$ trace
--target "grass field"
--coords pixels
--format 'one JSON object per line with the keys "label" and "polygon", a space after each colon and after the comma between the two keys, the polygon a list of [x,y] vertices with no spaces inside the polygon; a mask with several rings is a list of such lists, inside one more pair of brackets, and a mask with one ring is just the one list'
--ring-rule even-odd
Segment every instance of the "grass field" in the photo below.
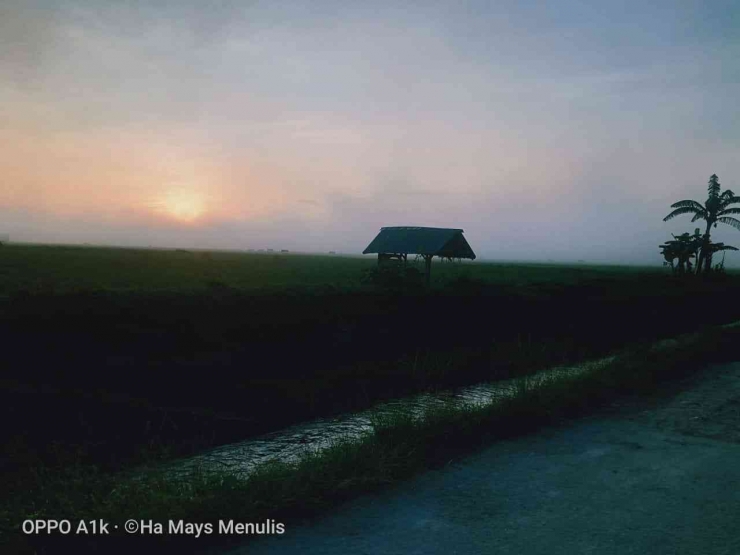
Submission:
{"label": "grass field", "polygon": [[[366,436],[339,441],[321,453],[307,453],[301,461],[267,463],[247,479],[239,479],[227,472],[195,473],[186,479],[174,479],[157,468],[148,469],[134,480],[130,476],[101,473],[95,468],[73,465],[61,470],[40,467],[26,482],[14,483],[6,496],[7,506],[0,510],[0,529],[10,529],[18,514],[34,515],[38,518],[100,519],[121,523],[133,515],[158,522],[181,520],[217,525],[219,519],[261,523],[270,518],[290,525],[298,519],[318,513],[360,494],[385,488],[424,470],[441,467],[494,441],[532,432],[545,425],[591,412],[624,394],[650,393],[667,383],[688,376],[707,363],[734,360],[739,328],[735,326],[691,335],[659,347],[642,345],[625,350],[607,364],[595,365],[586,372],[558,377],[521,378],[512,397],[477,407],[440,406],[415,417],[403,411],[374,422],[374,431]],[[132,538],[114,530],[112,538],[6,537],[14,546],[39,553],[73,549],[77,552],[97,551],[129,553],[135,548],[188,552],[193,546],[193,539],[174,536]],[[198,546],[211,545],[225,550],[232,544],[243,545],[250,537],[225,537],[198,539]],[[31,497],[23,487],[30,485],[37,494]]]}
{"label": "grass field", "polygon": [[[725,293],[739,278],[733,274],[721,280],[675,280],[664,268],[500,263],[434,263],[432,289],[384,290],[366,279],[376,265],[374,257],[133,249],[10,244],[0,247],[0,333],[4,339],[6,370],[2,380],[7,418],[24,420],[28,437],[45,449],[49,439],[59,437],[64,444],[97,445],[100,453],[134,449],[143,441],[156,444],[168,438],[185,451],[273,429],[301,419],[365,407],[378,400],[425,390],[509,377],[553,365],[607,354],[634,341],[653,340],[734,319],[739,303]],[[706,312],[705,306],[721,305],[724,309]],[[55,412],[53,426],[42,417]]]}
{"label": "grass field", "polygon": [[[162,250],[8,244],[0,252],[0,295],[11,296],[21,293],[49,293],[62,294],[93,291],[144,292],[168,291],[175,292],[203,292],[222,286],[250,292],[282,292],[289,290],[359,289],[363,287],[362,272],[376,267],[376,256],[351,256],[183,250]],[[461,275],[495,284],[526,286],[542,283],[573,284],[586,279],[654,273],[666,274],[666,270],[657,264],[653,267],[623,266],[606,266],[476,262],[447,263],[436,260],[433,266],[432,285],[438,288]]]}
{"label": "grass field", "polygon": [[418,392],[527,375],[548,367],[601,357],[630,347],[740,319],[740,297],[732,294],[740,284],[738,274],[678,279],[663,268],[497,263],[434,264],[432,288],[390,287],[367,279],[376,265],[374,258],[268,253],[245,253],[18,245],[0,246],[0,326],[4,367],[0,382],[0,417],[5,428],[0,470],[6,479],[0,486],[17,493],[17,484],[33,483],[39,471],[49,475],[93,467],[105,478],[135,465],[194,453],[215,445],[236,441],[299,421],[368,407],[377,401]]}

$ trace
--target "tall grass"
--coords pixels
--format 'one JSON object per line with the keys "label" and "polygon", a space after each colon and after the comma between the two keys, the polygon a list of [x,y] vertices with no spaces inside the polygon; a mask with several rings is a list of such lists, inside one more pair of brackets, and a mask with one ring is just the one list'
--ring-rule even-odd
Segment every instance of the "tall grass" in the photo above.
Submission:
{"label": "tall grass", "polygon": [[[301,513],[403,478],[453,453],[457,444],[463,451],[495,433],[520,433],[528,422],[543,422],[568,412],[564,407],[598,402],[602,391],[623,391],[624,376],[603,374],[601,383],[574,381],[556,392],[521,381],[522,405],[509,404],[506,421],[496,425],[498,413],[442,411],[411,422],[407,414],[377,425],[374,437],[347,441],[324,455],[308,455],[302,466],[270,465],[250,483],[239,482],[229,475],[194,477],[190,483],[176,483],[154,472],[133,483],[117,472],[148,460],[161,460],[278,428],[303,419],[361,408],[383,399],[422,391],[518,376],[549,366],[602,356],[635,341],[653,340],[738,318],[740,302],[727,291],[739,281],[731,275],[723,282],[673,279],[660,269],[478,263],[434,266],[432,292],[381,292],[363,283],[363,272],[376,266],[373,258],[6,245],[0,254],[0,334],[6,367],[0,382],[3,422],[8,432],[0,469],[4,473],[1,514],[7,530],[18,515],[81,516],[121,515],[138,507],[148,514],[205,516],[230,513],[245,518]],[[633,375],[629,387],[654,375],[640,371]],[[272,501],[266,494],[278,481],[285,486]]]}
{"label": "tall grass", "polygon": [[240,521],[287,520],[317,513],[359,494],[386,487],[426,469],[438,467],[500,439],[531,432],[543,426],[590,412],[621,395],[652,392],[663,383],[686,376],[708,363],[735,359],[740,327],[712,329],[657,346],[644,344],[627,349],[609,363],[591,366],[587,372],[520,378],[513,395],[483,406],[436,406],[417,416],[404,411],[376,418],[373,432],[363,437],[343,439],[320,453],[308,452],[297,463],[270,462],[242,480],[225,472],[199,471],[182,480],[155,468],[140,475],[105,474],[88,467],[68,467],[60,473],[38,470],[31,481],[10,494],[0,518],[6,533],[16,530],[22,518],[104,518],[120,522],[133,516],[158,520],[179,519],[201,522],[232,518]]}

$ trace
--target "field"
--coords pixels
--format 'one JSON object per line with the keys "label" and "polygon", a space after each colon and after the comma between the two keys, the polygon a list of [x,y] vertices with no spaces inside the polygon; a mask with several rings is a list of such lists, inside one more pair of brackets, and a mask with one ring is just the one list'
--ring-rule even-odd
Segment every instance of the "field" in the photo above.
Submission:
{"label": "field", "polygon": [[[306,419],[360,409],[380,400],[418,392],[527,375],[551,366],[599,357],[649,342],[738,320],[740,299],[730,293],[740,284],[738,274],[677,278],[663,268],[499,263],[434,263],[432,287],[427,291],[412,279],[389,281],[374,272],[374,258],[289,254],[146,250],[82,247],[7,245],[0,247],[0,327],[4,365],[0,389],[4,435],[0,492],[42,512],[39,485],[54,476],[84,476],[100,472],[103,484],[117,472],[143,463],[162,461],[279,428]],[[78,479],[59,478],[53,487],[76,492]]]}
{"label": "field", "polygon": [[[93,459],[105,455],[114,466],[144,443],[169,445],[179,453],[273,429],[301,419],[360,408],[380,399],[438,387],[448,387],[535,371],[544,366],[601,355],[639,340],[650,340],[733,319],[735,302],[724,294],[734,274],[717,283],[674,281],[663,268],[565,266],[541,264],[435,263],[431,291],[415,286],[388,287],[367,278],[375,265],[374,258],[287,254],[7,245],[0,250],[0,324],[7,367],[2,384],[9,417],[23,420],[28,429],[19,431],[29,442],[38,437],[40,457],[53,437],[65,445],[83,445]],[[713,297],[722,298],[723,310],[705,312]]]}
{"label": "field", "polygon": [[[205,293],[217,288],[231,288],[252,293],[261,293],[294,291],[311,292],[333,290],[354,290],[362,288],[362,272],[376,266],[375,256],[350,256],[271,253],[250,253],[219,251],[135,249],[32,245],[4,245],[0,259],[0,296],[45,293],[65,294],[84,292],[119,292],[150,293],[154,292]],[[492,283],[523,286],[545,283],[573,284],[586,279],[646,273],[666,273],[662,267],[564,265],[546,264],[464,262],[459,264],[434,261],[432,286],[437,288],[462,275]]]}
{"label": "field", "polygon": [[736,319],[740,304],[726,292],[739,278],[734,274],[708,281],[674,279],[662,268],[485,263],[434,263],[432,290],[368,280],[375,263],[373,258],[267,253],[249,253],[16,245],[0,247],[0,320],[5,368],[2,380],[3,421],[10,426],[4,463],[10,469],[75,459],[115,470],[149,457],[176,456],[277,428],[308,418],[366,407],[379,399],[530,373],[548,366],[604,355],[638,341],[649,341]]}

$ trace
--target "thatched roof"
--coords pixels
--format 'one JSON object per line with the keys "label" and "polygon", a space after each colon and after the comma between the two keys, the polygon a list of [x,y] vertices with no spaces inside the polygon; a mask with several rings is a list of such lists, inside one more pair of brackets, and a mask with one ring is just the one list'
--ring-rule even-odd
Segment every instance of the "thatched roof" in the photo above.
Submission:
{"label": "thatched roof", "polygon": [[464,238],[462,229],[435,228],[425,227],[384,227],[362,254],[378,253],[383,254],[418,254],[445,257],[475,259],[476,257],[470,246]]}

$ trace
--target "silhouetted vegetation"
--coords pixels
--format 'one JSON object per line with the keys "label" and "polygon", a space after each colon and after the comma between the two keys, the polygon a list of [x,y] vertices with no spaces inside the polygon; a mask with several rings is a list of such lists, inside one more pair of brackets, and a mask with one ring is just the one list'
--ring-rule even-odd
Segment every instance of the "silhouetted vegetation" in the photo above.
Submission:
{"label": "silhouetted vegetation", "polygon": [[[679,215],[686,214],[693,214],[692,222],[702,219],[706,221],[706,231],[699,242],[696,231],[694,237],[683,240],[676,238],[679,242],[683,241],[679,247],[677,252],[670,247],[666,256],[676,254],[671,260],[681,257],[677,254],[690,245],[695,256],[697,245],[698,247],[698,257],[696,267],[696,274],[712,272],[712,256],[719,250],[734,250],[734,248],[717,249],[718,244],[713,247],[711,245],[711,229],[713,225],[716,229],[718,223],[724,223],[740,230],[740,221],[732,216],[740,213],[740,208],[731,206],[740,203],[740,198],[727,188],[723,193],[717,175],[713,174],[710,178],[708,186],[708,197],[703,205],[695,200],[683,200],[670,205],[674,210],[665,217],[663,221],[667,221]],[[679,262],[679,273],[682,267]]]}
{"label": "silhouetted vegetation", "polygon": [[691,273],[692,267],[691,258],[697,259],[701,246],[702,239],[699,228],[696,228],[693,236],[688,233],[684,233],[678,236],[672,235],[674,239],[659,246],[666,262],[675,273],[682,274],[687,272]]}
{"label": "silhouetted vegetation", "polygon": [[[708,362],[722,362],[735,359],[739,327],[709,330],[656,349],[644,343],[622,352],[613,362],[579,375],[548,379],[521,379],[513,397],[478,407],[457,407],[449,405],[429,409],[416,417],[406,412],[376,420],[373,434],[340,441],[321,453],[309,452],[297,463],[267,463],[245,480],[224,472],[195,473],[184,479],[176,479],[159,468],[144,471],[135,478],[99,472],[95,467],[73,465],[60,469],[41,466],[23,482],[13,484],[0,517],[5,529],[16,514],[33,514],[39,518],[54,518],[61,514],[70,519],[105,519],[119,523],[133,516],[163,522],[180,519],[201,523],[227,519],[258,522],[271,518],[288,524],[299,517],[316,514],[360,494],[385,488],[424,470],[440,467],[493,441],[531,432],[541,427],[590,412],[623,395],[652,392],[668,379],[673,382],[694,372]],[[192,540],[172,536],[133,538],[114,530],[112,538],[22,537],[26,548],[44,549],[59,546],[69,549],[95,548],[128,553],[140,544],[149,549],[159,539],[171,550],[192,548]],[[199,545],[218,542],[225,548],[232,541],[242,544],[250,538],[214,537],[201,537]],[[40,504],[25,492],[29,487],[47,501]]]}
{"label": "silhouetted vegetation", "polygon": [[424,285],[425,275],[416,267],[399,264],[397,265],[386,265],[380,266],[366,270],[363,277],[363,283],[371,285],[381,290],[388,291],[413,293],[414,292],[419,292]]}
{"label": "silhouetted vegetation", "polygon": [[[104,484],[117,472],[142,463],[166,460],[283,427],[302,420],[364,408],[380,400],[417,392],[526,375],[544,368],[606,355],[636,342],[655,340],[738,319],[740,302],[727,289],[740,284],[740,276],[729,271],[723,281],[674,279],[663,271],[634,268],[511,264],[440,264],[430,290],[414,287],[419,278],[411,265],[400,278],[376,272],[376,261],[342,257],[131,250],[7,245],[0,260],[0,335],[3,339],[3,373],[0,392],[5,439],[0,465],[5,481],[2,487],[15,491],[38,473],[65,475],[66,469],[96,468]],[[64,487],[85,490],[79,482]],[[722,310],[706,311],[706,306],[722,306]]]}
{"label": "silhouetted vegetation", "polygon": [[[707,264],[711,264],[712,256],[718,252],[731,251],[738,251],[736,247],[710,241],[706,243],[698,228],[696,228],[694,234],[684,233],[678,236],[673,235],[674,239],[661,245],[660,244],[661,252],[666,262],[664,264],[670,265],[673,272],[682,275],[686,273],[691,273],[692,269],[691,258],[697,259],[702,246],[707,255]],[[704,274],[711,272],[724,272],[724,254],[722,262],[711,269],[705,268]]]}
{"label": "silhouetted vegetation", "polygon": [[[301,256],[277,257],[228,253],[171,252],[9,246],[2,259],[0,329],[4,342],[3,421],[23,424],[10,427],[4,469],[19,468],[41,460],[58,460],[64,450],[112,469],[132,464],[142,445],[165,445],[171,457],[268,431],[305,419],[366,407],[378,400],[419,391],[511,377],[552,365],[599,356],[638,340],[656,339],[691,330],[699,324],[685,314],[703,314],[705,306],[724,306],[706,315],[707,323],[724,323],[738,316],[740,305],[725,289],[739,278],[729,273],[726,282],[674,283],[660,271],[532,265],[439,265],[436,286],[428,292],[380,277],[381,287],[361,283],[362,269],[376,268],[373,260]],[[428,372],[419,372],[413,361],[425,359]],[[347,286],[333,280],[344,275],[354,276]],[[167,279],[179,289],[166,290]],[[147,279],[159,287],[146,289]],[[314,285],[300,289],[300,280]],[[320,275],[328,282],[319,288]]]}

